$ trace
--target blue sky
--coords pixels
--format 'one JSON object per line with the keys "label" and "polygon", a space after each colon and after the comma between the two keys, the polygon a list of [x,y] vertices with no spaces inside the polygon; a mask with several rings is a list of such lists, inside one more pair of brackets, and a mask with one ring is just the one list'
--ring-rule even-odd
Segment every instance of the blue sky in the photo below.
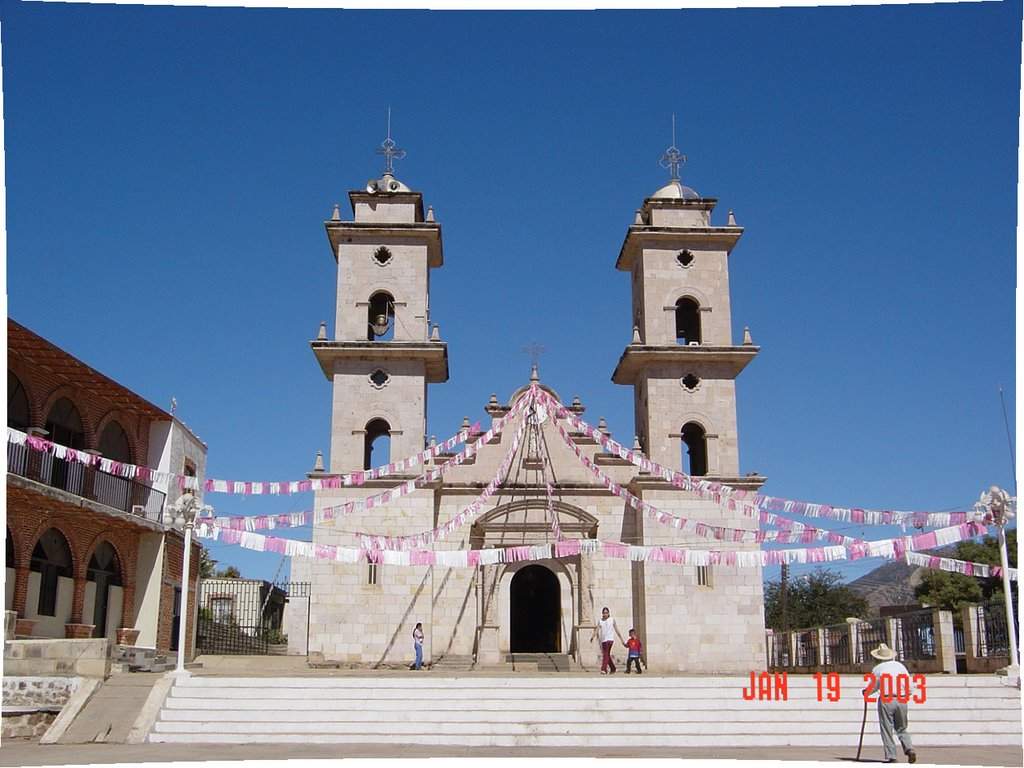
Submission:
{"label": "blue sky", "polygon": [[[380,12],[91,6],[5,2],[1,20],[6,168],[9,314],[164,408],[176,396],[179,414],[208,444],[211,476],[270,480],[301,478],[329,443],[330,388],[307,345],[323,318],[333,323],[335,266],[322,227],[334,204],[379,172],[386,106],[392,104],[394,136],[409,156],[397,164],[399,177],[423,194],[444,227],[445,267],[432,275],[432,313],[449,345],[451,380],[430,390],[429,432],[453,433],[464,414],[479,419],[491,391],[503,400],[529,375],[525,343],[545,344],[540,373],[565,399],[580,395],[593,422],[603,414],[618,439],[632,441],[632,391],[609,381],[630,332],[629,278],[613,264],[635,208],[667,178],[657,163],[676,112],[685,183],[718,200],[717,223],[732,209],[746,232],[730,261],[734,339],[747,324],[763,351],[738,382],[741,471],[767,474],[769,494],[844,505],[939,510],[966,508],[988,484],[1013,485],[997,387],[1003,385],[1014,420],[1014,284],[1021,17],[1019,3],[989,2],[924,6],[613,12]],[[219,514],[250,514],[307,509],[312,497],[245,499],[211,496]],[[279,558],[216,545],[213,555],[253,576],[274,576]],[[841,568],[853,578],[878,563],[861,561]],[[874,539],[897,531],[846,527]]]}

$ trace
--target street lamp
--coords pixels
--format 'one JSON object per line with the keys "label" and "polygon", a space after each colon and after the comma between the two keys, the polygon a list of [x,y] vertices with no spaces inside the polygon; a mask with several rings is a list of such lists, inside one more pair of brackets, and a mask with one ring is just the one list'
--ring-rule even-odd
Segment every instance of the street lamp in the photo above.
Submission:
{"label": "street lamp", "polygon": [[189,675],[183,666],[186,649],[186,635],[188,624],[187,616],[191,539],[196,517],[201,514],[207,515],[212,513],[212,507],[202,504],[192,492],[186,492],[165,508],[165,523],[184,532],[184,549],[182,571],[182,587],[180,601],[178,639],[178,651],[175,675]]}
{"label": "street lamp", "polygon": [[1010,662],[1006,671],[1009,684],[1018,685],[1020,680],[1017,642],[1005,530],[1005,526],[1015,515],[1016,499],[996,486],[992,486],[987,492],[983,492],[974,506],[976,519],[986,524],[992,524],[997,526],[1006,613],[1009,645]]}

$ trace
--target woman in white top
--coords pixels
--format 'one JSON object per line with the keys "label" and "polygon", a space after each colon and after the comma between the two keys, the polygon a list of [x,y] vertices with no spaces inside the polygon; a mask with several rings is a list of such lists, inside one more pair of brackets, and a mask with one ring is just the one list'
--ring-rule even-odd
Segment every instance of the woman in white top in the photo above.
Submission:
{"label": "woman in white top", "polygon": [[422,650],[424,635],[422,628],[422,623],[417,623],[412,634],[414,642],[415,658],[414,669],[417,670],[421,669],[422,665]]}
{"label": "woman in white top", "polygon": [[609,608],[605,607],[602,610],[602,617],[591,638],[592,642],[599,633],[600,635],[602,654],[601,674],[616,673],[616,667],[610,653],[617,635],[620,641],[624,642],[622,635],[614,619],[610,615]]}

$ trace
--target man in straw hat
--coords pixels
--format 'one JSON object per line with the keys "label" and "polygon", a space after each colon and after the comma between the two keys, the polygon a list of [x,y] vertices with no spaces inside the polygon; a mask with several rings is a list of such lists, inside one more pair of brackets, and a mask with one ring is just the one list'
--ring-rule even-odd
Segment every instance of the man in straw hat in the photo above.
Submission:
{"label": "man in straw hat", "polygon": [[[864,691],[865,695],[877,694],[877,707],[880,730],[884,748],[885,762],[897,762],[896,740],[897,737],[910,764],[916,762],[917,757],[912,745],[911,736],[907,731],[908,723],[908,708],[906,703],[898,701],[895,696],[896,684],[899,675],[910,676],[907,668],[896,659],[896,652],[883,643],[869,653],[880,662],[871,670],[875,680]],[[888,683],[882,688],[883,675],[889,677]],[[884,689],[887,701],[881,695]]]}

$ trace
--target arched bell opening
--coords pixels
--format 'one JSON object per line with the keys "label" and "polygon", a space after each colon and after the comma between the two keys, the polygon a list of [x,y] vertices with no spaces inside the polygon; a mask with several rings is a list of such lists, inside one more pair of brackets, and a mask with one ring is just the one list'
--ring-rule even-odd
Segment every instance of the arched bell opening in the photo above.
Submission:
{"label": "arched bell opening", "polygon": [[676,303],[675,314],[676,336],[677,343],[685,345],[696,343],[701,344],[701,327],[699,302],[690,297],[682,297]]}
{"label": "arched bell opening", "polygon": [[389,423],[383,419],[376,418],[368,422],[365,429],[364,448],[364,458],[363,469],[367,470],[384,465],[390,462],[390,446],[391,432]]}
{"label": "arched bell opening", "polygon": [[707,439],[705,429],[695,422],[689,422],[682,427],[682,468],[685,473],[694,476],[706,476],[708,472]]}
{"label": "arched bell opening", "polygon": [[367,340],[372,341],[391,341],[394,337],[395,313],[395,302],[393,296],[385,291],[379,291],[370,296],[368,310],[368,331]]}

